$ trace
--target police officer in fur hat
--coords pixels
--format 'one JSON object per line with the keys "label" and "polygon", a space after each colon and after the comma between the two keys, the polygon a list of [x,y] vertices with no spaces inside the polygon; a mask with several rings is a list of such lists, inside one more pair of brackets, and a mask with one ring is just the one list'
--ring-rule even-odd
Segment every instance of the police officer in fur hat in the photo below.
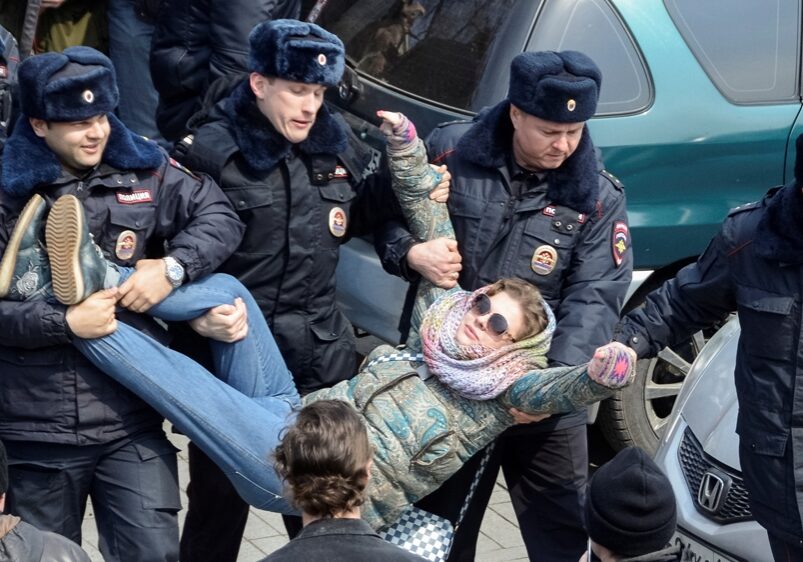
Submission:
{"label": "police officer in fur hat", "polygon": [[[61,53],[48,53],[27,58],[18,68],[22,114],[3,150],[0,174],[0,254],[4,254],[0,279],[0,433],[8,449],[10,480],[8,509],[41,529],[54,530],[79,544],[87,497],[92,497],[99,532],[101,553],[106,561],[178,560],[178,512],[180,508],[175,449],[163,433],[161,417],[141,400],[94,367],[70,345],[72,337],[95,338],[114,332],[117,317],[163,341],[167,333],[143,313],[184,282],[210,273],[232,253],[242,237],[243,227],[224,195],[210,178],[197,178],[176,164],[155,144],[130,132],[112,113],[119,99],[114,68],[106,56],[88,47],[72,47]],[[50,299],[31,298],[50,291],[48,261],[41,242],[46,207],[65,194],[73,194],[83,206],[88,227],[106,259],[137,270],[119,289],[95,293],[81,303],[67,306]],[[64,265],[87,274],[81,257],[95,251],[88,238],[69,252],[51,252],[51,259],[65,259]],[[65,223],[79,224],[82,216],[78,205]],[[65,292],[76,291],[74,302],[81,300],[80,287],[66,287]],[[25,236],[9,237],[14,227]]]}
{"label": "police officer in fur hat", "polygon": [[[552,366],[580,364],[592,358],[595,347],[609,341],[631,278],[632,261],[623,187],[598,161],[586,123],[596,111],[601,82],[601,72],[589,57],[578,52],[524,52],[512,60],[508,98],[483,111],[472,121],[440,125],[426,141],[431,161],[447,164],[453,179],[448,205],[458,242],[442,239],[418,244],[399,222],[388,226],[376,244],[386,269],[413,280],[420,275],[443,287],[459,286],[471,290],[503,277],[519,277],[535,284],[556,313],[557,327],[548,357]],[[545,562],[576,562],[586,544],[582,519],[583,491],[587,476],[586,411],[539,421],[514,413],[521,423],[498,439],[489,465],[457,534],[450,560],[472,560],[483,513],[501,463],[530,559]],[[455,520],[480,461],[481,454],[438,491],[421,502],[421,506]]]}
{"label": "police officer in fur hat", "polygon": [[[192,169],[206,172],[219,181],[246,226],[246,235],[237,252],[219,269],[238,278],[255,296],[301,393],[333,385],[354,375],[357,367],[353,329],[335,302],[335,276],[339,247],[352,236],[366,233],[398,211],[385,167],[376,172],[367,172],[368,150],[353,135],[341,116],[330,111],[324,101],[324,91],[340,82],[345,66],[345,51],[340,39],[315,24],[286,19],[260,23],[250,34],[249,76],[235,84],[231,93],[212,108],[192,137],[179,145],[180,160]],[[248,507],[237,496],[226,479],[195,447],[190,447],[191,479],[205,484],[191,488],[188,518],[197,530],[204,513],[209,514],[211,536],[216,535],[220,517],[214,516],[220,504],[229,506],[230,519],[244,526]],[[244,310],[212,310],[206,322],[211,337],[234,337],[241,326]],[[208,553],[192,553],[193,559],[216,559]],[[301,529],[300,520],[295,517],[294,533]]]}

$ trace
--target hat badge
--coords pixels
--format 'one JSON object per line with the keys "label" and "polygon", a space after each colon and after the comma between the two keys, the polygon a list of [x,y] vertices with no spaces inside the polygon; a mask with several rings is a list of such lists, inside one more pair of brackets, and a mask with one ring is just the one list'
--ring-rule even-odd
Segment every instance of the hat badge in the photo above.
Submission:
{"label": "hat badge", "polygon": [[317,61],[321,66],[325,66],[327,62],[327,58],[325,54],[321,53],[317,56]]}
{"label": "hat badge", "polygon": [[85,102],[89,104],[93,103],[93,102],[95,98],[94,94],[91,90],[87,89],[82,94],[82,98]]}
{"label": "hat badge", "polygon": [[569,99],[567,102],[567,110],[571,112],[575,111],[576,105],[576,101],[573,99]]}

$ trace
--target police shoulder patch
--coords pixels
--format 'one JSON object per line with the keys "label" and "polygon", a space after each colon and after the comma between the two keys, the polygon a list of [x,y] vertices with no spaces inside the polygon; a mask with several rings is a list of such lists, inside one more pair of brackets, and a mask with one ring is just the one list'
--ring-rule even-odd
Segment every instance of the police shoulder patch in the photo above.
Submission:
{"label": "police shoulder patch", "polygon": [[630,245],[628,225],[623,221],[616,221],[613,225],[611,240],[612,255],[615,266],[618,267],[623,263],[625,255]]}
{"label": "police shoulder patch", "polygon": [[622,182],[614,175],[604,169],[600,171],[601,175],[610,181],[615,188],[620,191],[624,191],[624,186]]}

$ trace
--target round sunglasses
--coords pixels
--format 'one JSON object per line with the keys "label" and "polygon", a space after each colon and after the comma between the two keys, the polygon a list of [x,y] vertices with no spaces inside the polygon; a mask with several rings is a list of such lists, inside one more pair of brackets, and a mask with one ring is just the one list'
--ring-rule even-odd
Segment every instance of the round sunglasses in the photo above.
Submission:
{"label": "round sunglasses", "polygon": [[[498,313],[492,313],[487,321],[487,325],[491,332],[498,336],[502,336],[508,332],[509,327],[507,319],[502,315]],[[473,306],[474,309],[479,316],[485,316],[491,311],[492,305],[490,297],[484,293],[480,293],[475,299]],[[508,334],[511,340],[515,342],[514,338]]]}

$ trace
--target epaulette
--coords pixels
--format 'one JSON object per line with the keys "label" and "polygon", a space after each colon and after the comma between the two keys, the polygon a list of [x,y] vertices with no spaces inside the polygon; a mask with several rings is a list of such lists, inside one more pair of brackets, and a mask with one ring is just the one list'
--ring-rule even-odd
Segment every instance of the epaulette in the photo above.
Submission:
{"label": "epaulette", "polygon": [[169,156],[169,164],[173,167],[180,170],[195,179],[200,181],[200,178],[187,168],[175,159]]}
{"label": "epaulette", "polygon": [[615,188],[620,191],[624,191],[624,186],[622,182],[614,175],[609,172],[606,169],[600,170],[600,174],[610,181]]}
{"label": "epaulette", "polygon": [[455,119],[457,120],[447,121],[436,125],[435,129],[443,128],[451,125],[462,124],[470,124],[474,122],[473,119]]}
{"label": "epaulette", "polygon": [[761,200],[758,200],[740,205],[729,210],[728,216],[730,216],[746,211],[754,209],[761,204]]}

